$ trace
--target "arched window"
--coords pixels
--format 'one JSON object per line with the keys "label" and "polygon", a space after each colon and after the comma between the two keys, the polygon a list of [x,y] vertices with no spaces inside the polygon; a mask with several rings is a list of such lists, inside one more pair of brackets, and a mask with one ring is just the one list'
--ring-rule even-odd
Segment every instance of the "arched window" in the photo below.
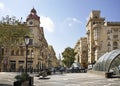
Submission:
{"label": "arched window", "polygon": [[24,49],[22,48],[20,48],[20,55],[23,56],[24,54]]}
{"label": "arched window", "polygon": [[29,41],[29,45],[33,45],[33,39],[30,39]]}
{"label": "arched window", "polygon": [[4,48],[2,48],[1,53],[1,55],[4,55]]}
{"label": "arched window", "polygon": [[19,50],[16,51],[16,56],[20,55],[19,54]]}
{"label": "arched window", "polygon": [[11,55],[14,55],[14,50],[12,50],[11,53]]}
{"label": "arched window", "polygon": [[30,55],[30,50],[27,50],[27,55]]}

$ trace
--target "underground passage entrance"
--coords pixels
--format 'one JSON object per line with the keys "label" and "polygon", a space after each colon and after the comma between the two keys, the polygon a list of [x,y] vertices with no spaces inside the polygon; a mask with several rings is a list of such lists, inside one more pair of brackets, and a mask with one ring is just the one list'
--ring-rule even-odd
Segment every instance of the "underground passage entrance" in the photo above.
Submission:
{"label": "underground passage entrance", "polygon": [[110,75],[111,77],[114,76],[120,76],[120,49],[115,49],[117,50],[114,50],[110,52],[105,53],[104,55],[100,57],[96,63],[93,68],[93,70],[98,71],[105,72],[106,74],[106,78],[108,74],[108,78]]}

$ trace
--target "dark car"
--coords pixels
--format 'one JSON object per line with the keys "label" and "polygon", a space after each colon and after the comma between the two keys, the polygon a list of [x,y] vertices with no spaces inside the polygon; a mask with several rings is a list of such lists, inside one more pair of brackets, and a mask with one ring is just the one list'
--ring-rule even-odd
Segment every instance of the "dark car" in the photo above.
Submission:
{"label": "dark car", "polygon": [[74,73],[78,73],[82,71],[84,71],[84,69],[79,62],[74,62],[69,69],[69,72]]}

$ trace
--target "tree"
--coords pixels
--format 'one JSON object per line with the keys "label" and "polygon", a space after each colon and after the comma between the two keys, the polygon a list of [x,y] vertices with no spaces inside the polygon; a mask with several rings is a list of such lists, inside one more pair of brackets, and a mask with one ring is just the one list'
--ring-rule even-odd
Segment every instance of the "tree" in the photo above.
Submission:
{"label": "tree", "polygon": [[[0,51],[3,47],[5,50],[5,54],[3,57],[1,52],[0,53],[0,57],[2,57],[8,58],[10,54],[10,50],[14,48],[15,50],[16,46],[17,46],[23,43],[24,37],[25,35],[29,35],[30,31],[30,30],[27,25],[18,20],[17,21],[15,17],[10,17],[7,15],[6,17],[2,17],[2,20],[0,22]],[[2,60],[1,58],[0,61]]]}
{"label": "tree", "polygon": [[19,42],[23,42],[23,40],[25,35],[29,35],[30,31],[30,30],[27,25],[26,25],[20,21],[15,18],[13,15],[13,17],[9,17],[8,14],[5,18],[4,16],[0,22],[0,46],[7,46],[7,47],[11,46],[9,47],[14,46],[16,45],[21,43]]}
{"label": "tree", "polygon": [[75,59],[75,53],[73,48],[68,47],[66,48],[65,48],[64,52],[62,52],[63,59],[62,62],[68,67],[70,67],[74,61]]}
{"label": "tree", "polygon": [[23,39],[25,35],[29,35],[29,30],[27,26],[23,25],[12,25],[4,24],[0,24],[0,46],[16,46],[14,45],[18,44],[23,41]]}

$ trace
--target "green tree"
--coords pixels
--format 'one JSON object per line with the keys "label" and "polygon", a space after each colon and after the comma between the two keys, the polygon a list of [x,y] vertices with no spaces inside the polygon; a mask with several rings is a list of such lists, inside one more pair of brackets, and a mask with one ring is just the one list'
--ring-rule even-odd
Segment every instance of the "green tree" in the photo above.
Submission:
{"label": "green tree", "polygon": [[[1,50],[3,47],[6,51],[5,50],[5,54],[6,55],[2,56],[1,51],[0,53],[0,57],[5,57],[8,58],[10,54],[10,50],[14,48],[14,49],[19,45],[23,43],[24,37],[25,35],[29,35],[30,34],[30,30],[27,25],[18,20],[14,17],[10,17],[7,15],[6,17],[2,17],[2,21],[1,19],[0,24],[0,52]],[[0,61],[2,60],[1,58]]]}
{"label": "green tree", "polygon": [[74,61],[75,60],[75,56],[74,49],[69,47],[68,47],[66,48],[65,48],[64,52],[62,52],[63,59],[62,62],[68,67],[70,67]]}
{"label": "green tree", "polygon": [[9,47],[10,46],[14,46],[18,44],[23,41],[23,39],[25,35],[29,35],[29,30],[27,26],[23,25],[12,25],[4,24],[0,24],[0,46],[5,46]]}
{"label": "green tree", "polygon": [[9,47],[17,45],[21,43],[21,41],[22,43],[25,35],[29,35],[30,31],[30,30],[27,25],[23,23],[17,19],[13,16],[14,17],[9,17],[8,14],[5,18],[4,16],[0,22],[0,46],[5,46]]}

